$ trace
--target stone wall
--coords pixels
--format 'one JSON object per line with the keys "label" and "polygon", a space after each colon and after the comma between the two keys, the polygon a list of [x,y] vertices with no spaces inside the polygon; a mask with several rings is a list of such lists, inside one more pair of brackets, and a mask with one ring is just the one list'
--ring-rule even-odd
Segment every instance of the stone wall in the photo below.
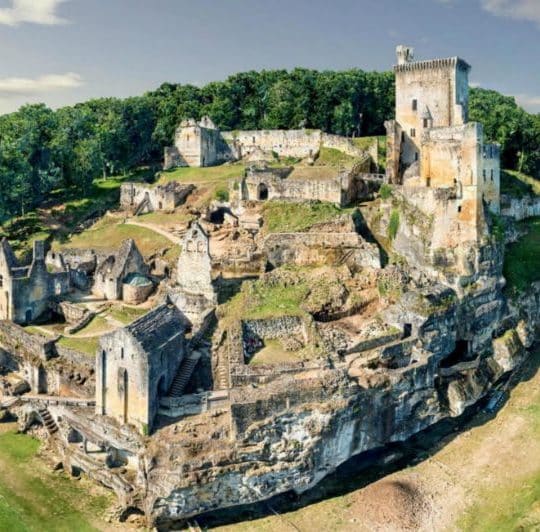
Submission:
{"label": "stone wall", "polygon": [[380,253],[377,245],[366,242],[356,233],[337,233],[313,232],[307,233],[278,233],[267,236],[264,243],[264,251],[268,263],[274,267],[278,267],[287,264],[295,264],[301,266],[324,265],[338,266],[345,263],[354,268],[368,267],[373,268],[381,268]]}
{"label": "stone wall", "polygon": [[307,201],[312,200],[330,202],[340,206],[346,202],[343,190],[343,176],[325,179],[283,179],[268,172],[252,172],[240,183],[242,200],[255,201],[261,201],[274,199],[296,201]]}
{"label": "stone wall", "polygon": [[307,330],[305,324],[301,318],[296,316],[281,316],[274,318],[246,320],[242,320],[242,328],[243,336],[249,335],[256,336],[262,339],[284,339],[296,335],[302,338],[306,343],[308,339]]}
{"label": "stone wall", "polygon": [[154,290],[154,286],[152,282],[148,279],[148,283],[140,285],[125,283],[123,283],[122,290],[122,296],[124,301],[129,304],[137,305],[145,302]]}
{"label": "stone wall", "polygon": [[0,321],[0,346],[7,351],[18,355],[24,358],[35,362],[48,360],[54,357],[56,354],[54,346],[54,341],[39,335],[26,332],[23,328],[16,324],[9,321]]}
{"label": "stone wall", "polygon": [[470,67],[463,61],[458,58],[449,58],[430,61],[412,62],[397,65],[394,69],[396,77],[396,119],[403,129],[404,133],[402,155],[402,162],[406,165],[413,163],[419,151],[422,135],[426,128],[439,127],[459,126],[467,122],[468,108],[468,74]]}
{"label": "stone wall", "polygon": [[184,202],[188,195],[195,189],[195,185],[184,185],[175,181],[162,185],[153,186],[141,183],[128,182],[121,185],[120,206],[124,209],[132,212],[136,214],[141,214],[146,212],[163,211],[172,211],[179,205]]}
{"label": "stone wall", "polygon": [[540,216],[540,197],[525,196],[521,198],[512,197],[512,196],[503,195],[501,199],[501,213],[503,216],[507,216],[519,221],[532,217],[536,217]]}
{"label": "stone wall", "polygon": [[318,153],[321,145],[322,137],[322,132],[319,130],[298,129],[300,130],[254,130],[223,132],[222,136],[229,145],[234,145],[238,151],[239,157],[242,158],[248,156],[254,150],[259,149],[265,152],[274,152],[280,157],[290,157],[303,159],[310,156],[315,157]]}
{"label": "stone wall", "polygon": [[369,146],[368,145],[367,151],[357,146],[351,138],[326,133],[322,133],[321,142],[323,147],[336,149],[350,156],[360,158],[369,154],[373,163],[378,164],[378,140],[375,136]]}

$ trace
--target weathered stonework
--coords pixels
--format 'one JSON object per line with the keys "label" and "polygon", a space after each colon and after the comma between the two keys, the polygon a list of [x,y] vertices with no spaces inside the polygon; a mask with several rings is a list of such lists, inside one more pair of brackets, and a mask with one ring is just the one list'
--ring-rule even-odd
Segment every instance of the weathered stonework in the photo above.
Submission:
{"label": "weathered stonework", "polygon": [[122,184],[120,194],[120,205],[123,209],[131,212],[136,215],[157,211],[171,211],[184,202],[188,195],[195,189],[194,185],[185,185],[174,181],[163,185],[152,186],[140,183],[131,182]]}
{"label": "weathered stonework", "polygon": [[[522,362],[540,329],[540,282],[512,301],[503,293],[503,246],[491,232],[491,212],[499,212],[498,147],[483,144],[481,125],[467,122],[467,63],[457,58],[413,63],[411,49],[398,47],[396,120],[389,124],[388,190],[379,198],[359,207],[355,214],[312,225],[306,232],[265,235],[260,223],[261,201],[272,196],[290,200],[323,199],[341,204],[359,199],[358,183],[366,178],[359,167],[352,181],[321,185],[317,179],[304,184],[287,170],[251,172],[234,191],[241,205],[218,222],[211,216],[230,205],[213,205],[204,221],[192,223],[186,230],[176,273],[161,287],[164,302],[131,324],[102,336],[95,361],[9,322],[0,322],[0,373],[16,374],[9,391],[25,394],[9,401],[23,429],[41,423],[66,469],[81,470],[115,491],[122,507],[144,511],[149,526],[165,527],[205,512],[258,501],[289,491],[304,492],[349,458],[407,438],[448,417],[457,416],[489,394]],[[223,149],[222,136],[208,118],[198,123],[187,121],[178,132],[178,146],[169,154],[175,164],[209,165],[254,146],[254,150],[313,155],[310,132],[241,132]],[[108,274],[129,291],[129,277],[144,268],[141,257],[128,242],[117,255],[77,254],[49,257],[58,268],[67,263],[91,275]],[[325,142],[354,155],[354,144],[319,134],[318,146]],[[59,304],[66,318],[77,320],[77,308]],[[240,298],[218,306],[215,285],[221,287],[220,300],[227,301],[240,289]],[[221,248],[219,262],[210,255],[210,239]],[[258,274],[257,282],[242,286],[247,272]],[[136,290],[126,298],[143,299]],[[235,269],[235,256],[244,264]]]}
{"label": "weathered stonework", "polygon": [[71,289],[70,274],[65,266],[61,272],[50,273],[47,269],[45,261],[45,242],[39,241],[34,242],[33,258],[30,266],[20,266],[13,253],[7,239],[3,238],[0,243],[0,319],[11,320],[17,323],[26,324],[37,319],[48,310],[50,301],[55,297],[67,294]]}

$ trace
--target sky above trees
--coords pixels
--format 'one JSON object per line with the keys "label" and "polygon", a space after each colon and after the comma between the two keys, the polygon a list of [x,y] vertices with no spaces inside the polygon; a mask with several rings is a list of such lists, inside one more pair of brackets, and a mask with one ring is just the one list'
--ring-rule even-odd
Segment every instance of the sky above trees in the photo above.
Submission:
{"label": "sky above trees", "polygon": [[11,112],[24,103],[44,101],[48,106],[56,107],[102,96],[126,97],[154,89],[166,81],[202,85],[240,71],[301,67],[338,70],[356,67],[366,70],[388,70],[394,62],[395,45],[401,43],[413,46],[419,59],[460,55],[472,65],[471,83],[514,96],[529,111],[540,112],[540,0],[307,0],[79,0],[0,0],[0,40],[3,52],[0,64],[0,113]]}

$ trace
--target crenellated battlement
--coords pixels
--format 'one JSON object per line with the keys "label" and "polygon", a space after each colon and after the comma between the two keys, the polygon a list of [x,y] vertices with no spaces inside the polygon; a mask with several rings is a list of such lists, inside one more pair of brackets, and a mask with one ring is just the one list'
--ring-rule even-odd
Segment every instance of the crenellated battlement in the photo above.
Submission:
{"label": "crenellated battlement", "polygon": [[453,57],[449,58],[437,59],[423,61],[407,62],[400,64],[394,66],[394,72],[404,72],[420,70],[441,69],[439,68],[457,67],[469,71],[472,67],[465,61],[458,57]]}

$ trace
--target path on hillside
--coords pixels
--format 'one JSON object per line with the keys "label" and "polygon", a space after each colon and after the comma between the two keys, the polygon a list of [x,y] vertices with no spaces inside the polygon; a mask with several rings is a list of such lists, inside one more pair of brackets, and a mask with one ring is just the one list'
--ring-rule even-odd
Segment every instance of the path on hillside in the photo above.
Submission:
{"label": "path on hillside", "polygon": [[132,218],[127,218],[123,223],[126,225],[132,225],[142,227],[148,229],[157,233],[163,236],[172,242],[178,245],[182,244],[182,239],[176,236],[170,232],[154,224],[136,221]]}

